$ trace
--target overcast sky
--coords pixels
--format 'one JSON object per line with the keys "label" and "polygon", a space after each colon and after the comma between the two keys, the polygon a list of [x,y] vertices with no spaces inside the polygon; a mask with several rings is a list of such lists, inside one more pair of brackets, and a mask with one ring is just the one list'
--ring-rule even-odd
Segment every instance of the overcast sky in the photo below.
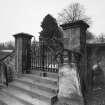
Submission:
{"label": "overcast sky", "polygon": [[41,29],[40,25],[45,15],[46,15],[49,13],[53,15],[56,19],[58,13],[64,8],[68,6],[70,3],[74,2],[78,2],[84,6],[86,10],[86,14],[90,17],[92,18],[92,24],[90,27],[90,31],[97,35],[101,33],[105,33],[105,0],[0,0],[0,42],[6,42],[4,41],[14,40],[13,35],[17,33],[22,32],[28,33],[35,36],[36,38],[37,39],[38,39],[39,33],[41,30]]}

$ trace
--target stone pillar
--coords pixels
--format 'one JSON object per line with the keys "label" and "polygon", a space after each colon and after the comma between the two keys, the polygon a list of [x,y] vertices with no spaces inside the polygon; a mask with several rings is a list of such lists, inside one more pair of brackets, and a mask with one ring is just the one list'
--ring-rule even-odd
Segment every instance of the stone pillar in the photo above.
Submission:
{"label": "stone pillar", "polygon": [[[61,25],[62,29],[63,27],[64,33],[64,48],[69,50],[74,51],[81,54],[80,69],[80,74],[79,74],[81,78],[82,82],[81,80],[82,83],[81,84],[85,85],[83,84],[88,85],[86,84],[87,76],[87,57],[86,42],[86,31],[89,26],[89,25],[84,22],[85,21],[80,20],[80,21],[75,22]],[[88,87],[87,85],[86,87]]]}
{"label": "stone pillar", "polygon": [[[77,22],[66,24],[61,25],[62,29],[63,27],[64,33],[64,48],[77,53],[81,55],[80,61],[79,64],[79,68],[75,68],[75,65],[74,68],[71,68],[72,71],[76,73],[76,75],[80,76],[79,77],[79,79],[77,79],[78,77],[75,77],[77,81],[79,82],[76,82],[81,84],[81,86],[79,87],[83,88],[79,91],[83,90],[82,91],[83,94],[82,94],[84,97],[84,92],[87,91],[87,87],[88,87],[86,83],[87,79],[87,57],[86,42],[86,31],[89,26],[83,21],[77,21]],[[68,69],[70,69],[69,67]],[[73,80],[72,78],[71,80]],[[63,68],[64,70],[64,67]],[[61,69],[62,71],[62,68]],[[60,72],[60,69],[59,70]],[[76,72],[75,71],[76,69]],[[62,78],[61,79],[62,81]]]}
{"label": "stone pillar", "polygon": [[15,35],[14,34],[15,40],[15,44],[16,58],[15,57],[16,63],[16,69],[19,77],[22,73],[26,73],[29,72],[31,65],[31,38],[34,36],[24,33],[19,33]]}

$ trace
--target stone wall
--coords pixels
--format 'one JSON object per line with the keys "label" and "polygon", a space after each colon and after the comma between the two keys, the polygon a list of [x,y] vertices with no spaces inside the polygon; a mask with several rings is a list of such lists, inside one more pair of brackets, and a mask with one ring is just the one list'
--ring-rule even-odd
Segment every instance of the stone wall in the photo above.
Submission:
{"label": "stone wall", "polygon": [[[87,44],[87,53],[88,63],[87,61],[88,65],[87,67],[88,69],[88,76],[89,84],[91,85],[93,84],[91,84],[94,78],[93,75],[94,77],[93,72],[95,72],[95,67],[96,69],[97,65],[99,66],[101,73],[102,71],[100,78],[101,76],[100,80],[100,84],[101,86],[101,82],[105,82],[105,44],[101,43],[97,43],[99,44]],[[96,80],[95,82],[97,82]],[[99,79],[98,80],[99,82]]]}

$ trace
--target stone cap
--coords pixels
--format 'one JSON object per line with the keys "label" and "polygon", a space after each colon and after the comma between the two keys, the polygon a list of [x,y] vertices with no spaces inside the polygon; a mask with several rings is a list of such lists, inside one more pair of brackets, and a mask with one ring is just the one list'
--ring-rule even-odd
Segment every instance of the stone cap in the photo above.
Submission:
{"label": "stone cap", "polygon": [[16,37],[14,38],[20,38],[18,37],[25,38],[30,38],[30,39],[34,36],[27,33],[21,32],[22,33],[18,33],[12,36]]}
{"label": "stone cap", "polygon": [[87,23],[82,20],[78,20],[80,21],[70,22],[72,23],[67,23],[60,25],[64,30],[67,29],[74,27],[76,27],[80,26],[81,27],[82,26],[86,28],[90,27],[89,26]]}

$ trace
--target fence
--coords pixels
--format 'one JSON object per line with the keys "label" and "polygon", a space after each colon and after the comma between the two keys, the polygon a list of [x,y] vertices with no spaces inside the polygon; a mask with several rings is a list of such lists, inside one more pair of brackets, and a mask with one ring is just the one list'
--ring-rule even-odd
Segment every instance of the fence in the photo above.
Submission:
{"label": "fence", "polygon": [[31,49],[31,69],[36,70],[49,72],[53,72],[57,73],[58,71],[58,65],[56,61],[55,62],[54,57],[51,52],[47,47],[45,42],[43,41],[39,41],[41,42],[36,42],[32,44]]}

